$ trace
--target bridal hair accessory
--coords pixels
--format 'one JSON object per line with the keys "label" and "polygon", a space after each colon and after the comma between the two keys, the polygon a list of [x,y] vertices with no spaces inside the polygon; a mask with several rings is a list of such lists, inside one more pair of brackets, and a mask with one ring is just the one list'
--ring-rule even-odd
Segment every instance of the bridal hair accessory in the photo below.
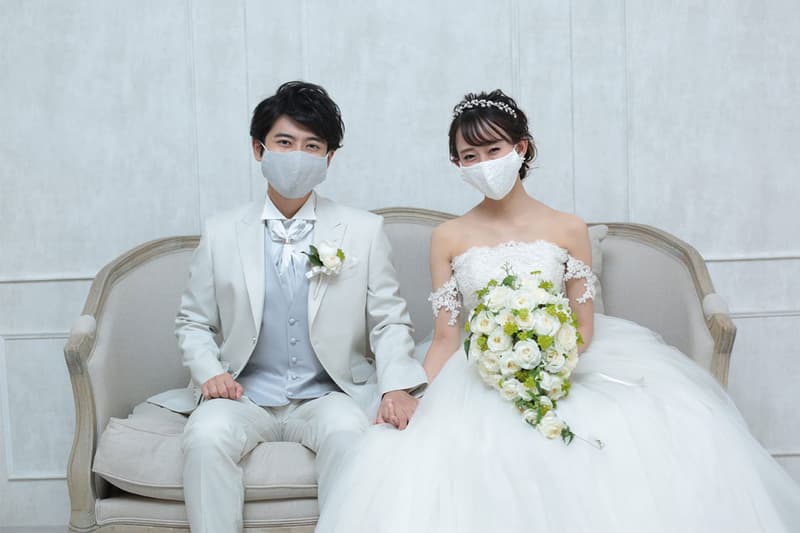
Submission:
{"label": "bridal hair accessory", "polygon": [[454,111],[453,118],[457,117],[467,109],[494,107],[510,115],[514,118],[517,118],[517,114],[512,107],[505,103],[491,100],[481,99],[474,99],[470,100],[467,100],[459,104]]}
{"label": "bridal hair accessory", "polygon": [[552,282],[543,278],[538,270],[522,276],[515,274],[507,264],[505,278],[491,280],[477,292],[478,304],[472,311],[465,325],[467,337],[463,344],[465,352],[474,365],[483,381],[516,407],[524,420],[548,439],[560,438],[568,445],[576,438],[598,449],[602,449],[605,445],[600,439],[578,435],[557,415],[557,404],[568,396],[571,388],[570,376],[577,365],[579,357],[578,346],[583,343],[576,318],[565,295],[557,290]]}

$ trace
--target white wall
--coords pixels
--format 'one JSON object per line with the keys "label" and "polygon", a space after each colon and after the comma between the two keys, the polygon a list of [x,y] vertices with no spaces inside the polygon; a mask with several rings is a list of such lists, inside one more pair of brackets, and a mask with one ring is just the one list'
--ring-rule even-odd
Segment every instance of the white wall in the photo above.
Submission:
{"label": "white wall", "polygon": [[377,1],[143,0],[132,2],[33,0],[0,0],[0,443],[0,525],[65,524],[69,511],[64,476],[73,423],[71,392],[61,350],[70,322],[79,314],[93,274],[108,261],[138,243],[165,235],[197,233],[204,216],[263,194],[263,179],[249,155],[248,124],[252,107],[285,80],[300,78],[324,84],[342,108],[347,127],[344,148],[337,154],[323,192],[343,202],[366,208],[403,205],[462,212],[479,198],[460,183],[448,163],[446,134],[452,108],[465,91],[502,87],[529,113],[541,156],[527,189],[556,208],[575,212],[590,221],[632,221],[656,225],[692,243],[707,259],[718,290],[729,299],[739,331],[731,368],[730,391],[758,439],[800,480],[800,413],[796,408],[800,361],[795,334],[800,328],[800,238],[798,234],[800,111],[794,97],[800,92],[800,39],[795,34],[800,5],[793,0],[643,2],[542,0]]}

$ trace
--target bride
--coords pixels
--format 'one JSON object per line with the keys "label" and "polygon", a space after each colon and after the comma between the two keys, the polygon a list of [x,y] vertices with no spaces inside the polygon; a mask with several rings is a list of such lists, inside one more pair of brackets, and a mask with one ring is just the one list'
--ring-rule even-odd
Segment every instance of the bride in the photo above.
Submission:
{"label": "bride", "polygon": [[[436,317],[434,337],[423,363],[431,383],[406,431],[395,431],[387,425],[374,426],[336,475],[317,527],[317,533],[517,532],[586,533],[637,532],[800,532],[800,488],[753,438],[730,398],[709,374],[649,330],[626,320],[594,313],[590,244],[585,223],[574,215],[558,212],[529,196],[522,185],[536,152],[525,115],[513,99],[499,91],[468,95],[455,108],[449,135],[450,155],[464,179],[486,198],[467,213],[436,228],[431,241],[432,304]],[[464,354],[459,318],[477,306],[476,292],[491,279],[502,279],[508,269],[520,272],[535,271],[566,294],[584,340],[568,397],[558,402],[557,411],[578,437],[569,444],[545,437],[525,421],[513,404],[483,382],[473,359]]]}

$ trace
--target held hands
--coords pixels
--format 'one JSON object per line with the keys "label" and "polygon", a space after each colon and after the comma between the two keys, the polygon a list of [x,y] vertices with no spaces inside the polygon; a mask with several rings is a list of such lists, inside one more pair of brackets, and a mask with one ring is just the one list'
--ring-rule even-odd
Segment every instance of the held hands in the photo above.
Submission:
{"label": "held hands", "polygon": [[222,398],[237,400],[243,395],[244,390],[242,386],[232,378],[231,374],[223,373],[211,378],[202,385],[202,394],[205,399]]}
{"label": "held hands", "polygon": [[375,424],[389,423],[401,430],[405,429],[417,407],[419,400],[403,390],[394,390],[386,393],[382,398]]}

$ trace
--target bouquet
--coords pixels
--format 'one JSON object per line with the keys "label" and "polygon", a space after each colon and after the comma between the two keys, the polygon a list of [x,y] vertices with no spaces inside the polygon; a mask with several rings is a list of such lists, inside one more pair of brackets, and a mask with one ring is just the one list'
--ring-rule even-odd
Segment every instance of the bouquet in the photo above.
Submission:
{"label": "bouquet", "polygon": [[555,411],[558,401],[568,396],[571,384],[569,378],[578,361],[578,345],[582,343],[576,319],[565,296],[555,291],[552,283],[542,279],[539,270],[519,277],[506,267],[506,276],[501,280],[492,279],[481,289],[477,291],[478,303],[464,327],[468,334],[464,346],[468,358],[473,359],[484,382],[498,390],[504,398],[514,403],[526,422],[537,429],[546,437],[552,439],[560,436],[565,443],[571,443],[575,435]]}

